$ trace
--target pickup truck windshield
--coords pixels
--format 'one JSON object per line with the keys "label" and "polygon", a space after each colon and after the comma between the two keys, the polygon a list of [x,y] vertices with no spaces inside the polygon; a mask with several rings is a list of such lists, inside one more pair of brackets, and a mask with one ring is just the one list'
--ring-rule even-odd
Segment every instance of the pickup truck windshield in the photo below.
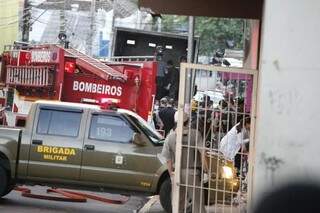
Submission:
{"label": "pickup truck windshield", "polygon": [[148,135],[151,140],[155,143],[162,143],[162,142],[164,139],[158,132],[154,131],[150,125],[142,118],[140,116],[131,114],[127,114],[132,121],[136,123],[144,132],[144,133]]}

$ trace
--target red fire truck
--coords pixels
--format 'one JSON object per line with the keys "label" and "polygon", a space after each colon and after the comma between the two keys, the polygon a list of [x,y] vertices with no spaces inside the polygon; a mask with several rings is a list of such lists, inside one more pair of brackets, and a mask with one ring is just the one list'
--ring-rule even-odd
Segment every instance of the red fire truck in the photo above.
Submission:
{"label": "red fire truck", "polygon": [[9,108],[11,112],[6,113],[6,121],[2,119],[2,123],[6,123],[10,126],[23,125],[25,119],[28,113],[31,103],[38,99],[42,99],[73,102],[83,102],[97,104],[104,106],[115,104],[119,107],[134,111],[147,120],[151,113],[156,90],[155,82],[157,69],[157,62],[153,60],[149,61],[132,61],[102,62],[86,55],[74,49],[66,49],[57,45],[14,45],[12,46],[6,46],[3,54],[2,54],[0,102],[2,107]]}

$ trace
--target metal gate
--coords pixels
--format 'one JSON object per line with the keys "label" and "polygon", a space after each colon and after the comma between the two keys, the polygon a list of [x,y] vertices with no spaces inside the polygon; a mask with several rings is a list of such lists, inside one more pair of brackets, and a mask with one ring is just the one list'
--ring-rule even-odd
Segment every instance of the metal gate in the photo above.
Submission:
{"label": "metal gate", "polygon": [[182,63],[180,71],[180,81],[178,113],[177,137],[173,191],[173,212],[191,212],[195,213],[208,212],[247,212],[250,200],[250,193],[252,170],[254,162],[251,157],[254,150],[254,138],[255,110],[257,79],[257,70],[220,67],[210,65],[192,64]]}

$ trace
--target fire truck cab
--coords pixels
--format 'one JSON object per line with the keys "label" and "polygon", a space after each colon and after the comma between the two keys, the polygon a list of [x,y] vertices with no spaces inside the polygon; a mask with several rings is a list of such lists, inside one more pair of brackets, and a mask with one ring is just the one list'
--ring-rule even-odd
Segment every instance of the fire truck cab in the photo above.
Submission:
{"label": "fire truck cab", "polygon": [[[5,46],[5,50],[2,55],[0,95],[0,102],[1,106],[0,115],[1,122],[10,126],[22,126],[26,117],[33,102],[40,99],[82,103],[98,104],[102,107],[114,106],[134,111],[146,120],[150,117],[156,90],[155,80],[156,82],[157,62],[153,60],[145,61],[125,61],[103,62],[88,56],[74,49],[67,49],[60,46],[52,44],[40,45],[16,45]],[[6,108],[5,116],[1,116],[4,112]]]}

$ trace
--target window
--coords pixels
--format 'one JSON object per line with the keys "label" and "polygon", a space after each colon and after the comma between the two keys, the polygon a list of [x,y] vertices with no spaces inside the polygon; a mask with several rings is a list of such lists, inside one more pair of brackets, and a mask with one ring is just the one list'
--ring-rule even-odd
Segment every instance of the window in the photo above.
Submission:
{"label": "window", "polygon": [[148,46],[151,47],[156,47],[156,44],[154,43],[149,43]]}
{"label": "window", "polygon": [[127,143],[131,142],[133,135],[134,132],[130,127],[125,121],[118,117],[105,115],[93,115],[92,117],[90,130],[89,137],[91,139],[102,140],[106,141],[123,143]]}
{"label": "window", "polygon": [[131,45],[135,45],[135,40],[127,40],[127,44]]}
{"label": "window", "polygon": [[158,143],[164,140],[162,136],[157,132],[153,130],[150,126],[144,119],[137,115],[129,114],[128,115],[133,122],[146,134],[148,135],[151,140],[155,143]]}
{"label": "window", "polygon": [[72,112],[55,110],[45,109],[41,109],[40,111],[37,129],[37,133],[40,134],[56,135],[61,136],[77,137],[78,136],[81,120],[82,113],[78,112]]}

